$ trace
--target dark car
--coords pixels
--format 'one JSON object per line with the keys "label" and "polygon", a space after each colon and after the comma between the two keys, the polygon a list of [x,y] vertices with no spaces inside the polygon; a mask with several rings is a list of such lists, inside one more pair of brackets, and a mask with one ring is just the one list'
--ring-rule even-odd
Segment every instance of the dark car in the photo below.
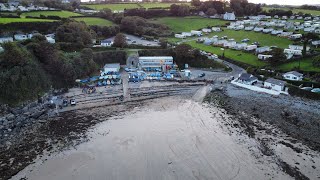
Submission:
{"label": "dark car", "polygon": [[65,99],[63,101],[63,106],[66,107],[68,106],[68,101],[69,100]]}
{"label": "dark car", "polygon": [[200,73],[202,74],[199,74],[200,79],[201,78],[205,76],[205,73]]}

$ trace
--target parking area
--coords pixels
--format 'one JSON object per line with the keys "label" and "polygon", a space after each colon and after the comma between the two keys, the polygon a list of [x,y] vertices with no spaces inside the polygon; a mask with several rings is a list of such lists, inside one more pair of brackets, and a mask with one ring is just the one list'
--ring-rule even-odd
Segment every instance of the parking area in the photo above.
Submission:
{"label": "parking area", "polygon": [[160,46],[159,42],[157,41],[159,40],[153,41],[147,40],[141,37],[136,36],[132,35],[125,34],[125,35],[127,38],[127,43],[129,44],[133,44],[145,46]]}

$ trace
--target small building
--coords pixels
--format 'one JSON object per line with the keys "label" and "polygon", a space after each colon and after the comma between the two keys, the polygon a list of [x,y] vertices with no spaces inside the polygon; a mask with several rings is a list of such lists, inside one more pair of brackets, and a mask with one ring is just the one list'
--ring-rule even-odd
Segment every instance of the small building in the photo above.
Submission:
{"label": "small building", "polygon": [[285,86],[286,82],[284,81],[272,78],[268,78],[264,83],[264,87],[269,88],[276,91],[283,91],[285,90]]}
{"label": "small building", "polygon": [[213,32],[212,31],[212,30],[208,28],[204,28],[203,27],[202,32],[207,33]]}
{"label": "small building", "polygon": [[234,12],[230,13],[226,12],[223,16],[224,21],[225,20],[232,21],[236,20],[236,16],[235,16]]}
{"label": "small building", "polygon": [[254,32],[262,32],[264,28],[260,27],[255,27],[254,30]]}
{"label": "small building", "polygon": [[139,61],[138,65],[140,69],[148,71],[164,71],[173,66],[173,57],[171,56],[141,56],[143,57],[139,57]]}
{"label": "small building", "polygon": [[247,28],[246,26],[244,30],[247,31],[252,31],[254,28],[254,26],[247,26]]}
{"label": "small building", "polygon": [[238,81],[244,84],[251,85],[258,82],[258,79],[254,76],[251,74],[245,73],[243,73],[239,75]]}
{"label": "small building", "polygon": [[109,39],[106,39],[101,41],[101,46],[106,47],[111,47],[113,45],[113,41]]}
{"label": "small building", "polygon": [[243,50],[247,47],[247,43],[236,43],[234,47],[232,48],[238,50]]}
{"label": "small building", "polygon": [[1,37],[0,40],[0,44],[3,43],[9,42],[13,42],[13,38],[11,37]]}
{"label": "small building", "polygon": [[318,47],[320,44],[320,40],[316,40],[318,41],[313,41],[310,43],[314,46]]}
{"label": "small building", "polygon": [[[296,50],[301,50],[302,51],[303,50],[303,46],[299,45],[289,45],[289,49]],[[306,51],[309,51],[310,49],[310,47],[306,47]]]}
{"label": "small building", "polygon": [[221,28],[219,27],[212,27],[212,31],[215,32],[220,32],[221,30]]}
{"label": "small building", "polygon": [[202,36],[202,31],[191,30],[191,34],[195,36]]}
{"label": "small building", "polygon": [[270,55],[258,54],[258,59],[261,60],[266,60],[274,56]]}
{"label": "small building", "polygon": [[290,39],[294,39],[293,40],[302,38],[302,34],[293,34],[289,36]]}
{"label": "small building", "polygon": [[28,38],[28,36],[24,34],[15,34],[14,37],[15,40],[20,41],[27,40]]}
{"label": "small building", "polygon": [[55,39],[53,38],[51,37],[53,36],[45,36],[47,41],[52,44],[56,43],[55,42]]}
{"label": "small building", "polygon": [[110,72],[116,73],[119,72],[120,68],[120,63],[111,63],[109,64],[105,64],[105,66],[104,66],[102,71],[101,72],[101,76],[105,75],[103,74],[108,74]]}
{"label": "small building", "polygon": [[262,47],[256,48],[256,54],[261,53],[268,52],[272,49],[270,47],[266,46]]}
{"label": "small building", "polygon": [[181,35],[184,35],[186,37],[191,37],[192,35],[192,33],[190,32],[182,32]]}
{"label": "small building", "polygon": [[0,53],[4,51],[4,50],[0,45]]}
{"label": "small building", "polygon": [[247,45],[249,46],[245,47],[245,50],[248,51],[252,51],[256,49],[257,49],[257,45]]}
{"label": "small building", "polygon": [[186,38],[186,36],[182,34],[175,34],[175,38],[180,38],[181,39]]}
{"label": "small building", "polygon": [[292,71],[288,72],[284,74],[283,73],[283,78],[289,80],[297,81],[301,81],[303,78],[303,74],[300,73],[296,71]]}
{"label": "small building", "polygon": [[300,56],[302,55],[302,50],[294,49],[284,49],[284,53],[289,55]]}

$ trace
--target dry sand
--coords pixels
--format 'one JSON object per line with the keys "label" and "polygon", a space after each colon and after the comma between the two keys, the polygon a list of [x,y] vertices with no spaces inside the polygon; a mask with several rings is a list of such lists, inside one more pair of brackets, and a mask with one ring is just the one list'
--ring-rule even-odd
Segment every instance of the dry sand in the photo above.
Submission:
{"label": "dry sand", "polygon": [[194,179],[268,179],[293,179],[289,175],[283,172],[272,158],[263,156],[259,149],[259,145],[257,141],[243,134],[230,133],[229,129],[225,128],[224,122],[231,118],[218,108],[198,103],[208,89],[200,89],[193,98],[177,97],[169,97],[151,100],[143,107],[137,107],[132,111],[98,124],[88,132],[90,140],[79,145],[74,149],[68,150],[38,159],[35,164],[29,166],[11,179],[25,178],[34,180],[69,179],[85,180],[92,179],[132,180],[169,179],[179,179],[183,180]]}

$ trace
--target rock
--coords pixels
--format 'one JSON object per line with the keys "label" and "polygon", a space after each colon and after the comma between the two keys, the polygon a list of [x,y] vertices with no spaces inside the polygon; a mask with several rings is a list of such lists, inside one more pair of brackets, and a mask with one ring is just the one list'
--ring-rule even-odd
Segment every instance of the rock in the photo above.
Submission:
{"label": "rock", "polygon": [[4,129],[4,126],[2,125],[0,125],[0,130]]}
{"label": "rock", "polygon": [[23,112],[22,109],[18,108],[14,109],[13,110],[12,108],[11,113],[15,115],[20,114]]}
{"label": "rock", "polygon": [[11,132],[13,130],[9,128],[9,129],[6,130],[9,132]]}
{"label": "rock", "polygon": [[15,119],[15,115],[14,114],[11,114],[7,115],[6,119],[9,121],[14,120]]}
{"label": "rock", "polygon": [[30,116],[31,117],[37,119],[43,114],[46,112],[42,110],[43,111],[37,111]]}

